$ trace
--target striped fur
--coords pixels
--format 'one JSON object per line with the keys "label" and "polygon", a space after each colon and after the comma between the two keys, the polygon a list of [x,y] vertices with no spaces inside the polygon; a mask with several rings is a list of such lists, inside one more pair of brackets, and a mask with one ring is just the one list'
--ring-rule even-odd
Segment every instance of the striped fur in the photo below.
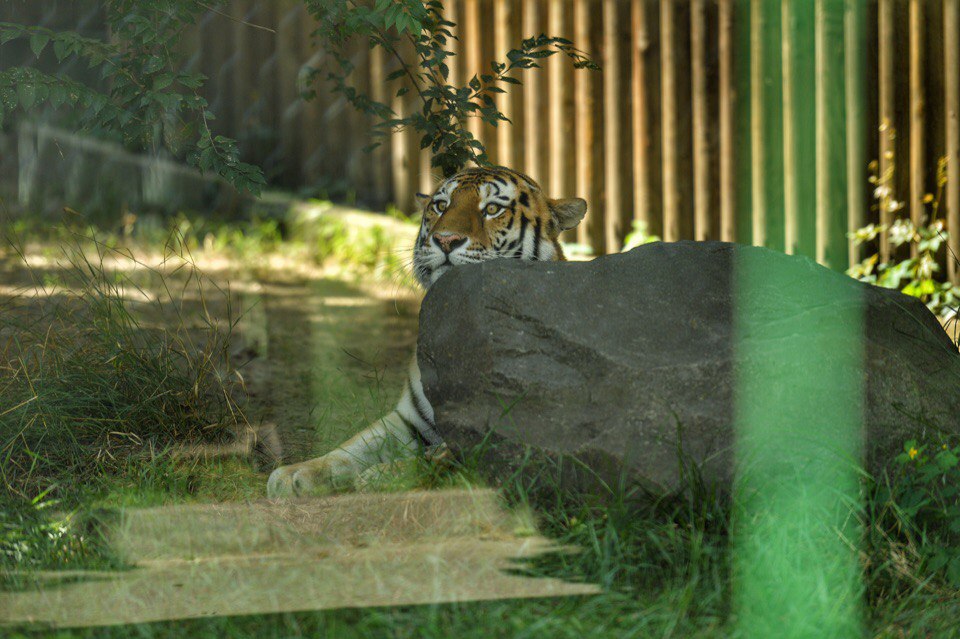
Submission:
{"label": "striped fur", "polygon": [[[426,290],[453,266],[499,258],[551,261],[565,260],[558,237],[561,232],[575,227],[586,213],[586,202],[581,199],[550,199],[545,196],[537,183],[521,173],[500,167],[467,169],[443,181],[431,196],[419,196],[422,209],[422,222],[414,248],[413,270],[417,279]],[[377,464],[393,461],[443,444],[435,428],[433,410],[423,391],[415,355],[409,366],[407,383],[394,410],[325,456],[275,470],[268,480],[268,495],[274,497],[350,487],[364,470]]]}

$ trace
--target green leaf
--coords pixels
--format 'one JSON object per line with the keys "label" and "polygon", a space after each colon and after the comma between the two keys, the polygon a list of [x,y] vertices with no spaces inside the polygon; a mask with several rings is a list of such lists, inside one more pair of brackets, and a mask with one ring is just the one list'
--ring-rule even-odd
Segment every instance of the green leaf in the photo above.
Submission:
{"label": "green leaf", "polygon": [[62,40],[55,40],[53,43],[54,52],[56,57],[58,61],[61,61],[69,55],[68,43]]}
{"label": "green leaf", "polygon": [[28,82],[22,82],[17,88],[17,94],[20,107],[25,110],[29,109],[34,105],[37,93],[34,85]]}
{"label": "green leaf", "polygon": [[164,67],[165,61],[159,55],[153,55],[149,57],[144,65],[143,70],[146,73],[154,73],[158,71]]}
{"label": "green leaf", "polygon": [[21,33],[19,25],[11,25],[0,28],[0,45],[4,44],[19,37]]}
{"label": "green leaf", "polygon": [[960,587],[960,554],[958,554],[953,557],[948,565],[946,573],[948,581],[955,587]]}
{"label": "green leaf", "polygon": [[217,160],[217,156],[216,151],[211,147],[207,147],[201,153],[199,159],[199,168],[205,171],[212,168]]}
{"label": "green leaf", "polygon": [[50,40],[50,36],[42,33],[36,33],[31,36],[29,41],[30,47],[35,56],[39,57]]}
{"label": "green leaf", "polygon": [[160,91],[170,86],[173,82],[174,78],[173,74],[169,73],[164,73],[157,76],[154,80],[152,89],[155,91]]}

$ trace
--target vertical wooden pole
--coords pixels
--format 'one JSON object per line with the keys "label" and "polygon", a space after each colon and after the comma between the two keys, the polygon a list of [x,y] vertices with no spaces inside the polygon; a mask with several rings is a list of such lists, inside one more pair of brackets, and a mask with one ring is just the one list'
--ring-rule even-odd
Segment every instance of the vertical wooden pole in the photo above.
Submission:
{"label": "vertical wooden pole", "polygon": [[841,270],[848,266],[848,248],[846,239],[847,223],[845,212],[847,190],[846,179],[845,127],[846,123],[844,82],[844,31],[843,0],[816,0],[816,103],[817,169],[816,173],[817,261],[830,268]]}
{"label": "vertical wooden pole", "polygon": [[679,148],[680,140],[678,110],[679,111],[676,27],[677,15],[675,0],[661,0],[660,7],[661,74],[663,193],[663,240],[668,241],[676,241],[681,239],[681,196],[679,182]]}
{"label": "vertical wooden pole", "polygon": [[464,50],[462,37],[464,28],[461,22],[464,16],[462,0],[447,0],[444,4],[444,18],[455,25],[449,29],[454,37],[447,40],[447,47],[454,55],[447,58],[446,63],[449,69],[449,84],[463,85]]}
{"label": "vertical wooden pole", "polygon": [[736,209],[736,171],[735,122],[734,113],[740,97],[735,90],[734,65],[734,0],[720,0],[718,22],[719,108],[719,143],[720,239],[727,242],[732,242],[737,240]]}
{"label": "vertical wooden pole", "polygon": [[202,18],[201,37],[204,43],[204,57],[201,61],[201,70],[211,79],[204,89],[204,95],[226,130],[217,128],[225,134],[232,131],[233,112],[232,114],[232,68],[236,54],[232,47],[232,23],[222,16],[209,11]]}
{"label": "vertical wooden pole", "polygon": [[[588,210],[585,218],[578,228],[578,242],[591,246],[595,255],[606,253],[606,237],[604,225],[603,178],[603,138],[602,121],[597,116],[601,110],[602,91],[600,74],[583,71],[575,74],[576,116],[576,144],[578,151],[576,158],[576,180],[578,195],[588,201]],[[592,57],[596,57],[599,20],[591,0],[574,0],[574,43]]]}
{"label": "vertical wooden pole", "polygon": [[[479,15],[480,22],[479,31],[481,38],[479,64],[479,74],[491,74],[490,62],[496,57],[494,51],[494,38],[496,33],[494,15],[494,0],[481,0]],[[497,165],[502,165],[498,145],[499,138],[498,133],[499,126],[495,126],[488,123],[481,123],[481,135],[482,141],[485,146],[491,162]]]}
{"label": "vertical wooden pole", "polygon": [[660,194],[661,177],[660,150],[656,120],[658,102],[656,49],[654,45],[656,39],[655,16],[650,14],[655,5],[647,0],[632,0],[631,7],[632,40],[631,45],[632,124],[633,140],[634,219],[644,226],[647,233],[659,236],[663,234]]}
{"label": "vertical wooden pole", "polygon": [[711,197],[712,183],[709,142],[711,115],[709,111],[709,100],[707,79],[708,63],[707,4],[706,0],[692,0],[690,22],[691,44],[692,116],[694,204],[694,239],[699,240],[711,240],[714,230],[711,226]]}
{"label": "vertical wooden pole", "polygon": [[816,225],[815,206],[816,172],[815,97],[811,88],[815,86],[814,7],[812,3],[794,0],[782,0],[783,39],[783,97],[785,249],[787,253],[805,255],[812,258],[816,255]]}
{"label": "vertical wooden pole", "polygon": [[751,0],[750,38],[751,42],[751,89],[752,195],[753,204],[752,219],[752,237],[754,245],[763,246],[767,245],[767,199],[765,195],[767,168],[764,162],[763,145],[765,141],[764,130],[764,118],[767,114],[764,108],[767,91],[764,90],[763,67],[766,56],[763,47],[763,32],[765,28],[763,6],[764,0]]}
{"label": "vertical wooden pole", "polygon": [[736,108],[733,114],[735,129],[736,148],[734,159],[736,182],[735,195],[735,225],[738,243],[753,244],[753,126],[752,67],[753,63],[752,32],[753,13],[752,6],[753,0],[734,0],[733,15],[733,80],[736,97]]}
{"label": "vertical wooden pole", "polygon": [[[895,130],[895,57],[896,53],[895,24],[895,0],[879,0],[878,11],[879,83],[879,114],[880,118],[879,135],[879,174],[889,188],[895,190],[896,186],[894,178]],[[886,235],[880,235],[880,262],[889,262],[891,251]],[[880,209],[880,223],[888,227],[893,222],[893,211]]]}
{"label": "vertical wooden pole", "polygon": [[[845,0],[844,45],[847,137],[847,197],[848,235],[867,224],[867,202],[864,188],[867,183],[867,153],[866,124],[868,120],[866,105],[866,9],[864,0]],[[848,267],[860,262],[861,248],[848,238]]]}
{"label": "vertical wooden pole", "polygon": [[[417,189],[418,158],[417,147],[412,133],[408,130],[393,132],[391,138],[392,166],[393,170],[392,179],[394,187],[393,199],[395,206],[403,212],[410,215],[415,209],[415,193]],[[412,105],[407,95],[399,98],[394,97],[392,101],[392,107],[395,112],[402,117],[409,113]]]}
{"label": "vertical wooden pole", "polygon": [[[415,195],[419,186],[419,146],[413,131],[409,128],[402,131],[393,132],[391,136],[391,146],[393,170],[394,200],[396,206],[403,212],[409,214],[415,211]],[[397,98],[396,91],[401,84],[397,83],[390,86],[392,91],[391,108],[400,117],[404,117],[412,112],[416,104],[412,92]],[[405,60],[410,60],[413,54],[412,48],[408,45],[398,47],[398,53]],[[391,71],[400,67],[398,63]]]}
{"label": "vertical wooden pole", "polygon": [[[323,117],[329,96],[322,81],[315,79],[311,85],[306,82],[306,75],[302,74],[297,81],[302,93],[313,93],[313,97],[305,102],[301,119],[302,129],[300,133],[301,157],[301,184],[311,185],[317,182],[322,174],[322,160],[330,151],[327,145]],[[310,55],[305,61],[310,68],[317,68],[322,64],[325,56],[324,52],[316,48],[316,42],[311,34],[318,27],[312,16],[305,16],[300,28],[301,49]]]}
{"label": "vertical wooden pole", "polygon": [[184,27],[180,40],[175,44],[178,54],[184,56],[184,70],[192,73],[201,72],[201,61],[203,58],[204,40],[201,34],[202,16],[200,20],[193,24]]}
{"label": "vertical wooden pole", "polygon": [[[501,165],[519,170],[523,154],[523,140],[522,135],[524,124],[521,87],[516,85],[504,85],[506,93],[497,95],[498,108],[510,121],[500,123],[497,128],[497,141],[498,161]],[[512,0],[495,0],[494,11],[494,56],[502,57],[511,49],[518,46],[520,41],[521,11],[522,4]],[[528,81],[532,73],[522,79]]]}
{"label": "vertical wooden pole", "polygon": [[432,165],[433,153],[430,145],[421,149],[421,142],[422,134],[418,133],[415,137],[415,141],[418,152],[419,165],[418,170],[418,175],[417,192],[424,194],[432,194],[441,172],[438,170],[435,171]]}
{"label": "vertical wooden pole", "polygon": [[[356,204],[359,195],[362,205],[373,206],[367,199],[370,188],[370,173],[367,166],[370,154],[362,150],[372,143],[370,135],[370,117],[345,100],[344,104],[345,116],[345,133],[344,150],[346,186],[350,203]],[[362,43],[357,43],[351,52],[351,62],[354,66],[354,70],[348,80],[360,93],[369,94],[369,72],[370,62],[369,49]]]}
{"label": "vertical wooden pole", "polygon": [[811,6],[805,3],[797,3],[790,0],[781,0],[782,39],[783,98],[784,184],[785,249],[786,254],[797,254],[799,249],[797,245],[800,228],[798,215],[800,208],[797,199],[801,192],[797,183],[800,177],[796,147],[798,134],[801,138],[805,132],[803,128],[798,126],[795,120],[803,111],[795,107],[794,101],[806,92],[798,94],[797,87],[799,80],[795,74],[804,72],[803,61],[797,53],[800,44],[799,40],[805,36],[802,26],[802,16],[793,14],[803,12]]}
{"label": "vertical wooden pole", "polygon": [[301,117],[304,103],[300,95],[298,73],[303,59],[301,51],[299,32],[304,19],[305,10],[301,2],[284,1],[281,8],[276,39],[277,58],[278,106],[279,111],[280,139],[283,171],[282,176],[284,185],[288,187],[298,186],[299,177],[298,170],[301,160]]}
{"label": "vertical wooden pole", "polygon": [[753,187],[753,244],[780,250],[784,249],[783,196],[782,97],[782,82],[780,4],[774,0],[753,0],[751,10],[751,95]]}
{"label": "vertical wooden pole", "polygon": [[[631,229],[632,215],[628,194],[628,181],[623,179],[630,174],[627,162],[629,154],[629,139],[623,136],[630,123],[624,116],[629,107],[629,95],[624,89],[624,67],[621,63],[624,16],[621,11],[621,0],[604,0],[602,8],[603,16],[603,110],[604,114],[603,141],[604,154],[603,167],[604,211],[607,252],[620,251],[624,239]],[[596,73],[588,70],[583,73]]]}
{"label": "vertical wooden pole", "polygon": [[270,133],[258,137],[256,146],[250,157],[261,165],[269,176],[276,175],[283,166],[283,159],[272,133],[279,131],[281,121],[278,96],[277,34],[281,12],[279,4],[275,2],[260,6],[255,22],[273,31],[256,30],[254,54],[255,60],[252,71],[257,90],[254,94],[256,105],[256,121],[259,129]]}
{"label": "vertical wooden pole", "polygon": [[[910,103],[910,169],[910,214],[913,224],[919,228],[924,216],[925,172],[925,128],[924,54],[925,37],[923,0],[910,0],[909,9],[909,81]],[[911,255],[916,258],[918,245],[911,243]],[[954,73],[960,73],[960,69],[954,69]]]}
{"label": "vertical wooden pole", "polygon": [[[469,81],[475,74],[479,78],[482,53],[481,11],[480,0],[464,0],[462,20],[461,38],[464,51],[464,80]],[[468,118],[467,129],[477,140],[482,140],[482,120],[477,116]]]}
{"label": "vertical wooden pole", "polygon": [[[372,151],[370,164],[373,198],[377,206],[383,206],[390,202],[391,183],[389,137],[384,136],[376,139],[381,144]],[[376,101],[386,104],[391,103],[385,79],[387,74],[385,71],[387,62],[386,58],[387,54],[382,47],[375,47],[370,52],[370,76],[371,98]]]}
{"label": "vertical wooden pole", "polygon": [[[523,132],[525,136],[523,162],[523,171],[544,187],[548,188],[548,133],[544,123],[544,114],[548,112],[548,87],[546,69],[537,69],[534,73],[528,74],[524,80],[523,89]],[[541,0],[528,0],[523,6],[523,27],[522,38],[534,37],[543,31],[543,21],[545,17]]]}
{"label": "vertical wooden pole", "polygon": [[[252,68],[256,65],[252,57],[251,34],[252,28],[240,22],[231,22],[234,49],[236,58],[236,63],[233,68],[232,89],[233,118],[231,132],[234,137],[247,129],[252,81]],[[232,4],[232,15],[236,16],[243,20],[248,20],[253,17],[254,6],[251,0],[235,0]]]}
{"label": "vertical wooden pole", "polygon": [[947,260],[949,277],[955,284],[960,282],[960,213],[960,72],[960,0],[944,0],[943,14],[944,44],[944,74],[946,129],[947,180],[945,198],[947,214],[947,228],[949,235]]}
{"label": "vertical wooden pole", "polygon": [[[456,87],[461,87],[467,84],[467,54],[465,46],[465,27],[464,22],[466,15],[463,0],[447,0],[444,4],[445,18],[455,25],[449,29],[454,37],[448,40],[448,50],[454,54],[446,60],[449,70],[448,83]],[[437,170],[436,175],[439,181],[441,171]]]}
{"label": "vertical wooden pole", "polygon": [[[575,133],[574,121],[575,117],[573,79],[573,72],[568,63],[555,57],[546,61],[550,87],[549,92],[550,107],[549,114],[549,127],[547,133],[549,140],[549,164],[550,180],[549,193],[551,197],[563,197],[578,196],[586,198],[587,194],[577,192],[576,177],[576,156],[586,150],[576,148],[573,140]],[[573,30],[572,23],[573,17],[569,0],[549,0],[548,11],[548,32],[551,36],[570,37]],[[563,241],[577,242],[577,229],[564,232],[562,236]],[[595,206],[595,202],[590,202],[589,206]]]}

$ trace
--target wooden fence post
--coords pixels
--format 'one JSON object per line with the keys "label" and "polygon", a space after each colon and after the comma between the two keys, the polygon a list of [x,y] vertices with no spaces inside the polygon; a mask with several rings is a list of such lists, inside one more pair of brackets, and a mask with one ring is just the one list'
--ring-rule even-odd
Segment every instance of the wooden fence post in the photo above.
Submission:
{"label": "wooden fence post", "polygon": [[736,130],[735,111],[740,107],[742,100],[736,89],[736,79],[734,73],[734,40],[735,36],[734,21],[735,0],[720,0],[718,21],[719,111],[719,155],[720,239],[727,242],[737,241],[736,155],[735,130]]}
{"label": "wooden fence post", "polygon": [[[523,77],[523,132],[525,136],[523,148],[523,171],[535,180],[545,189],[549,187],[547,158],[549,151],[548,129],[544,125],[544,114],[548,112],[548,86],[546,69],[540,68]],[[545,17],[542,0],[528,0],[523,6],[523,30],[521,36],[525,39],[539,34]]]}
{"label": "wooden fence post", "polygon": [[[603,20],[602,64],[603,68],[603,114],[604,118],[603,135],[603,199],[607,252],[618,252],[621,248],[625,237],[631,230],[632,214],[629,193],[629,136],[625,135],[629,129],[630,121],[626,116],[629,108],[629,86],[622,61],[622,49],[619,43],[630,40],[623,24],[629,24],[621,10],[622,0],[604,0],[602,8]],[[582,71],[580,73],[597,73],[590,71]]]}
{"label": "wooden fence post", "polygon": [[[498,94],[497,99],[498,108],[511,122],[500,122],[496,130],[498,159],[498,163],[512,169],[519,169],[523,153],[523,130],[524,124],[521,87],[516,85],[505,85],[505,94]],[[521,23],[521,3],[511,0],[496,0],[494,8],[494,55],[502,57],[511,49],[518,46]]]}
{"label": "wooden fence post", "polygon": [[[572,142],[575,132],[574,122],[575,116],[574,105],[573,72],[566,60],[560,60],[555,56],[546,61],[549,83],[549,125],[547,133],[549,140],[549,193],[551,197],[567,197],[574,196],[587,197],[582,193],[577,193],[576,185],[575,158],[580,151]],[[571,35],[573,18],[570,0],[549,0],[548,9],[548,33],[552,36],[567,37]],[[573,229],[564,233],[562,237],[563,241],[577,241],[577,230]]]}
{"label": "wooden fence post", "polygon": [[[464,49],[463,70],[463,76],[466,82],[476,74],[479,79],[482,52],[481,9],[480,0],[464,0],[462,18],[461,36],[463,40],[462,45]],[[470,117],[467,121],[467,130],[477,139],[482,141],[482,122],[479,117]]]}
{"label": "wooden fence post", "polygon": [[676,34],[677,13],[675,0],[660,0],[661,80],[662,145],[663,179],[663,240],[668,241],[676,241],[681,239],[681,195],[679,182],[680,166],[679,154],[680,136],[678,84],[678,75],[679,57]]}
{"label": "wooden fence post", "polygon": [[944,62],[943,66],[945,95],[947,178],[946,192],[947,224],[949,239],[947,257],[949,278],[955,283],[960,283],[960,265],[957,260],[960,259],[960,75],[957,71],[960,67],[960,0],[944,0]]}
{"label": "wooden fence post", "polygon": [[[923,196],[926,192],[925,183],[925,145],[924,80],[924,10],[923,3],[927,0],[909,0],[909,57],[910,135],[909,157],[910,167],[910,217],[916,228],[923,224],[924,210]],[[911,242],[911,257],[917,257],[917,245]],[[959,69],[954,69],[955,73],[960,73]]]}
{"label": "wooden fence post", "polygon": [[301,184],[315,184],[324,174],[322,158],[330,152],[325,133],[323,115],[328,99],[328,95],[322,83],[315,80],[311,85],[307,81],[307,68],[317,68],[325,58],[325,51],[316,48],[316,44],[311,34],[318,27],[312,17],[305,17],[300,29],[301,49],[309,54],[306,58],[298,76],[298,82],[301,92],[315,91],[314,97],[305,102],[302,114],[300,137],[301,152],[301,167],[300,176]]}
{"label": "wooden fence post", "polygon": [[[896,53],[895,26],[895,0],[879,0],[878,11],[878,34],[879,60],[878,64],[879,106],[879,148],[880,152],[879,165],[879,175],[896,194],[894,155],[895,151],[894,126],[896,121],[895,102],[895,69],[894,58]],[[880,262],[888,262],[892,253],[886,234],[880,236]],[[893,219],[893,212],[885,209],[880,209],[880,223],[888,227]]]}
{"label": "wooden fence post", "polygon": [[733,38],[733,80],[736,99],[736,107],[734,114],[736,147],[733,160],[735,168],[736,183],[735,194],[735,215],[736,241],[746,244],[753,244],[753,141],[752,114],[753,106],[751,72],[753,55],[751,34],[752,28],[752,0],[733,0],[734,5]]}
{"label": "wooden fence post", "polygon": [[792,254],[800,254],[813,258],[816,254],[816,218],[815,214],[816,170],[815,96],[811,88],[815,86],[814,5],[806,0],[782,0],[783,39],[783,106],[785,252]]}
{"label": "wooden fence post", "polygon": [[633,157],[634,207],[634,218],[644,226],[647,233],[662,237],[661,174],[659,128],[657,124],[660,102],[657,98],[659,91],[657,55],[656,45],[657,35],[656,4],[645,0],[631,0],[631,23],[633,36],[631,41],[632,143]]}
{"label": "wooden fence post", "polygon": [[[415,194],[419,187],[419,147],[413,130],[408,128],[401,131],[396,131],[391,134],[391,149],[393,164],[393,170],[394,202],[398,209],[407,214],[413,213],[416,207]],[[399,82],[392,88],[391,109],[401,117],[407,117],[415,107],[415,98],[412,90],[404,96],[396,97],[396,91],[400,86]],[[413,50],[407,43],[397,48],[399,56],[406,60],[410,59]],[[395,68],[400,68],[398,63]]]}
{"label": "wooden fence post", "polygon": [[231,71],[233,63],[231,59],[232,51],[232,40],[225,36],[229,28],[227,19],[209,10],[202,18],[201,27],[202,54],[200,69],[210,79],[204,87],[204,95],[210,105],[210,109],[217,115],[219,122],[226,123],[227,130],[232,133],[232,101]]}
{"label": "wooden fence post", "polygon": [[848,249],[845,237],[847,226],[845,211],[847,189],[846,178],[845,128],[846,124],[844,83],[843,0],[816,0],[816,73],[817,188],[816,193],[817,238],[817,262],[834,269],[845,269],[848,264]]}
{"label": "wooden fence post", "polygon": [[[595,255],[603,255],[606,251],[606,239],[604,225],[603,178],[604,173],[602,144],[603,138],[602,119],[596,116],[602,113],[602,79],[600,74],[585,70],[575,74],[576,116],[576,181],[578,195],[588,201],[587,215],[578,228],[578,243],[590,245]],[[588,0],[574,0],[574,40],[579,48],[592,57],[596,58],[600,20],[595,11],[595,4]]]}
{"label": "wooden fence post", "polygon": [[[847,230],[849,235],[867,223],[867,212],[865,187],[867,183],[867,149],[866,68],[866,54],[867,46],[865,16],[865,0],[845,0],[844,42],[847,163]],[[860,262],[861,249],[852,239],[848,239],[848,267]]]}
{"label": "wooden fence post", "polygon": [[299,69],[305,58],[301,49],[300,28],[305,19],[305,11],[302,2],[287,0],[282,4],[276,40],[277,68],[277,100],[280,147],[283,170],[283,183],[289,187],[297,186],[300,178],[299,171],[302,155],[302,121],[303,101],[300,95],[299,78]]}
{"label": "wooden fence post", "polygon": [[691,51],[690,64],[692,87],[692,121],[694,204],[694,240],[709,240],[714,233],[712,222],[713,209],[711,193],[713,184],[711,175],[710,124],[713,120],[709,107],[710,103],[708,92],[708,57],[707,4],[706,0],[691,0],[690,32]]}
{"label": "wooden fence post", "polygon": [[784,245],[783,200],[782,78],[780,11],[779,2],[772,0],[753,0],[751,10],[751,87],[753,210],[753,244],[783,251]]}
{"label": "wooden fence post", "polygon": [[[382,143],[371,152],[371,175],[372,189],[379,206],[384,206],[389,203],[392,190],[390,164],[391,160],[390,145],[390,135],[379,137],[374,141]],[[370,86],[372,99],[385,104],[390,104],[390,94],[385,80],[386,76],[387,54],[381,47],[376,47],[370,51]]]}

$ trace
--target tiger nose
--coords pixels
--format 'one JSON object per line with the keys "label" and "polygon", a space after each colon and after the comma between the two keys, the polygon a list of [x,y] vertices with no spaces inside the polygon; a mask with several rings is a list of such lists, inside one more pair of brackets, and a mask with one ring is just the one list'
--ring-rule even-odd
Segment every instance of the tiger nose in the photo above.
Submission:
{"label": "tiger nose", "polygon": [[466,236],[458,234],[444,232],[433,234],[433,242],[445,253],[450,253],[456,248],[464,244],[467,240]]}

